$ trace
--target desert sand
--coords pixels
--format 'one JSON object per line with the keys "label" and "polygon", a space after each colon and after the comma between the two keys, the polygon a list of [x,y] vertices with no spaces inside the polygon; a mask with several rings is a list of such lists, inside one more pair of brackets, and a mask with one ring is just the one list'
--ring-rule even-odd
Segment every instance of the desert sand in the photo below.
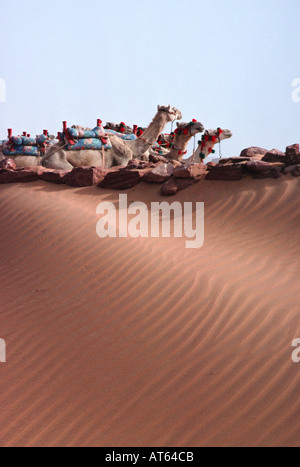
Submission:
{"label": "desert sand", "polygon": [[[76,189],[39,182],[31,184],[0,186],[1,227],[0,270],[1,277],[0,312],[0,335],[7,343],[7,363],[0,365],[0,446],[76,446],[135,447],[250,446],[300,446],[300,366],[291,361],[291,341],[300,336],[300,297],[299,282],[300,180],[294,178],[255,180],[248,177],[239,182],[221,182],[203,181],[178,195],[172,201],[205,201],[205,246],[198,250],[186,250],[183,239],[99,239],[96,234],[96,205],[102,201],[117,201],[119,193],[93,188]],[[160,186],[143,184],[127,192],[129,201],[162,201],[159,192]]]}

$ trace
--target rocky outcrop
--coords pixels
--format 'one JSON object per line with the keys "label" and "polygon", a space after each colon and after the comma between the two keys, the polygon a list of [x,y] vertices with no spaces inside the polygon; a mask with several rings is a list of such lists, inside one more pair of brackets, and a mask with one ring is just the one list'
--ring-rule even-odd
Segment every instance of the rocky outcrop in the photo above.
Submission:
{"label": "rocky outcrop", "polygon": [[170,161],[164,157],[159,155],[155,155],[151,154],[149,157],[149,161],[153,163],[167,163]]}
{"label": "rocky outcrop", "polygon": [[178,192],[186,189],[198,182],[200,179],[199,180],[191,179],[180,179],[172,177],[171,179],[163,184],[161,191],[161,195],[164,196],[173,196],[177,194]]}
{"label": "rocky outcrop", "polygon": [[247,171],[251,173],[254,177],[255,178],[261,178],[259,179],[266,178],[279,178],[284,169],[284,164],[278,163],[276,163],[272,164],[267,162],[261,161],[251,161],[246,163],[246,165]]}
{"label": "rocky outcrop", "polygon": [[285,167],[284,172],[285,175],[291,174],[295,177],[299,177],[300,175],[300,166],[299,164],[297,165],[292,165]]}
{"label": "rocky outcrop", "polygon": [[22,169],[8,170],[4,169],[0,169],[0,184],[17,183],[27,183],[34,182],[38,180],[39,180],[39,171],[35,170],[27,169],[20,168]]}
{"label": "rocky outcrop", "polygon": [[242,163],[248,161],[252,160],[251,159],[250,157],[232,157],[228,158],[220,159],[219,164],[236,163]]}
{"label": "rocky outcrop", "polygon": [[145,175],[142,180],[148,183],[161,183],[165,182],[173,175],[174,171],[174,165],[170,163],[162,163],[147,173]]}
{"label": "rocky outcrop", "polygon": [[300,177],[300,165],[299,165],[292,171],[292,175],[295,177]]}
{"label": "rocky outcrop", "polygon": [[275,149],[272,150],[267,152],[263,158],[262,159],[263,162],[276,163],[285,163],[286,161],[286,155],[282,151]]}
{"label": "rocky outcrop", "polygon": [[230,164],[208,165],[208,173],[205,178],[208,180],[231,181],[237,181],[242,179],[244,171],[244,168],[242,164],[236,164],[228,163]]}
{"label": "rocky outcrop", "polygon": [[70,186],[75,187],[84,187],[96,185],[103,181],[108,172],[107,170],[102,168],[88,167],[79,167],[75,168],[64,176],[64,183]]}
{"label": "rocky outcrop", "polygon": [[132,188],[139,184],[142,180],[145,175],[150,169],[144,169],[140,170],[136,169],[131,169],[127,168],[123,168],[116,170],[112,171],[108,171],[104,179],[97,185],[101,188],[116,190],[124,190]]}
{"label": "rocky outcrop", "polygon": [[0,161],[0,169],[13,170],[17,169],[17,167],[15,161],[12,159],[2,159],[4,160]]}
{"label": "rocky outcrop", "polygon": [[174,173],[174,177],[177,179],[196,179],[202,176],[207,174],[207,169],[205,165],[201,164],[197,163],[199,164],[193,164],[186,166],[180,166],[175,168]]}
{"label": "rocky outcrop", "polygon": [[293,144],[295,145],[288,146],[286,149],[286,164],[300,164],[300,159],[299,144]]}
{"label": "rocky outcrop", "polygon": [[44,181],[56,184],[65,184],[65,177],[68,173],[69,172],[57,171],[52,171],[48,170],[50,171],[45,171],[40,174],[39,178]]}
{"label": "rocky outcrop", "polygon": [[157,167],[160,162],[156,163],[144,161],[134,159],[129,161],[127,167],[125,168],[132,170],[137,169],[141,170],[150,168],[149,169]]}
{"label": "rocky outcrop", "polygon": [[262,155],[264,156],[268,151],[268,150],[263,148],[257,147],[250,147],[243,150],[242,151],[240,155],[240,157],[254,157],[258,155]]}

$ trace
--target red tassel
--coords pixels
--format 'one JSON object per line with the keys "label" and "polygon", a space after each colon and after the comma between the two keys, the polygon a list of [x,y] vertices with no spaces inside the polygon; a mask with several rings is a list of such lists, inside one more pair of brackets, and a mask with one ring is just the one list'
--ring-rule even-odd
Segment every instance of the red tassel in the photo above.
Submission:
{"label": "red tassel", "polygon": [[197,123],[197,120],[195,119],[192,120],[193,123]]}
{"label": "red tassel", "polygon": [[183,131],[184,135],[188,135],[189,134],[189,130],[187,129],[186,129]]}
{"label": "red tassel", "polygon": [[43,134],[46,136],[48,136],[48,130],[43,130]]}
{"label": "red tassel", "polygon": [[12,129],[8,129],[8,138],[10,139],[12,136]]}
{"label": "red tassel", "polygon": [[103,122],[102,121],[101,119],[97,119],[97,127],[101,127]]}

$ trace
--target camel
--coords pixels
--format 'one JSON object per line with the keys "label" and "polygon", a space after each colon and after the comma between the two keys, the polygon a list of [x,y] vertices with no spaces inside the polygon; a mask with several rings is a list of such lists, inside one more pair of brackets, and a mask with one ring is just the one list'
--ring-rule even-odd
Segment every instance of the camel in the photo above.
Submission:
{"label": "camel", "polygon": [[177,123],[177,128],[175,131],[175,137],[174,142],[171,149],[168,153],[164,155],[167,159],[174,160],[182,161],[183,157],[187,152],[187,147],[189,142],[193,136],[204,131],[204,126],[199,122],[195,120],[189,123]]}
{"label": "camel", "polygon": [[[3,160],[4,158],[8,158],[13,160],[18,168],[27,167],[36,167],[41,165],[42,163],[43,156],[18,155],[18,156],[12,154],[10,155],[3,155],[3,151],[5,148],[5,144],[7,144],[7,140],[1,148],[0,146],[0,160]],[[45,155],[49,151],[54,144],[58,142],[58,140],[52,135],[48,135],[48,132],[47,134],[48,140],[45,147]],[[10,133],[10,138],[11,136],[11,131]]]}
{"label": "camel", "polygon": [[147,160],[149,156],[149,150],[156,141],[168,123],[182,118],[181,112],[175,108],[170,106],[158,106],[158,110],[152,122],[140,138],[132,141],[126,141],[121,139],[115,135],[108,135],[112,148],[105,151],[105,159],[103,162],[103,157],[102,150],[64,150],[66,143],[62,141],[54,146],[50,150],[43,159],[42,163],[46,168],[50,168],[58,170],[71,170],[75,167],[84,166],[104,167],[108,168],[115,166],[127,165],[128,161],[137,158],[142,158]]}
{"label": "camel", "polygon": [[187,165],[194,163],[202,163],[210,154],[214,154],[214,146],[224,140],[232,138],[232,132],[227,129],[221,129],[219,128],[215,130],[206,130],[203,136],[201,141],[199,141],[199,145],[194,155],[188,159],[184,161]]}

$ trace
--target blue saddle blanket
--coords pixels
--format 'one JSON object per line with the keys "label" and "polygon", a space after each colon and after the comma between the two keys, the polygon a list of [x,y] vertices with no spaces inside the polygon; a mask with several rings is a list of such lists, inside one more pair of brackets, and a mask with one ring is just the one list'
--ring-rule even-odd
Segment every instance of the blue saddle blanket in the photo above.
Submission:
{"label": "blue saddle blanket", "polygon": [[46,144],[50,141],[46,135],[40,135],[35,138],[19,136],[12,137],[10,141],[5,140],[3,147],[3,155],[6,156],[39,156],[40,153],[39,146]]}
{"label": "blue saddle blanket", "polygon": [[38,147],[34,146],[27,146],[19,145],[9,148],[7,148],[3,149],[3,155],[6,156],[19,156],[23,155],[28,156],[39,156],[39,151]]}
{"label": "blue saddle blanket", "polygon": [[136,138],[138,137],[134,134],[124,134],[117,132],[113,130],[106,130],[106,133],[110,134],[115,135],[124,140],[130,141],[138,139]]}
{"label": "blue saddle blanket", "polygon": [[84,130],[72,128],[68,128],[68,132],[70,137],[74,139],[86,139],[97,138],[101,138],[105,136],[105,132],[103,128],[104,127],[97,127],[92,130]]}
{"label": "blue saddle blanket", "polygon": [[104,150],[112,149],[112,146],[108,140],[107,144],[103,144],[101,140],[102,139],[92,138],[86,139],[88,138],[84,139],[79,139],[74,145],[70,144],[67,144],[66,149],[69,150],[89,150],[87,149],[94,150],[101,150],[104,145]]}

